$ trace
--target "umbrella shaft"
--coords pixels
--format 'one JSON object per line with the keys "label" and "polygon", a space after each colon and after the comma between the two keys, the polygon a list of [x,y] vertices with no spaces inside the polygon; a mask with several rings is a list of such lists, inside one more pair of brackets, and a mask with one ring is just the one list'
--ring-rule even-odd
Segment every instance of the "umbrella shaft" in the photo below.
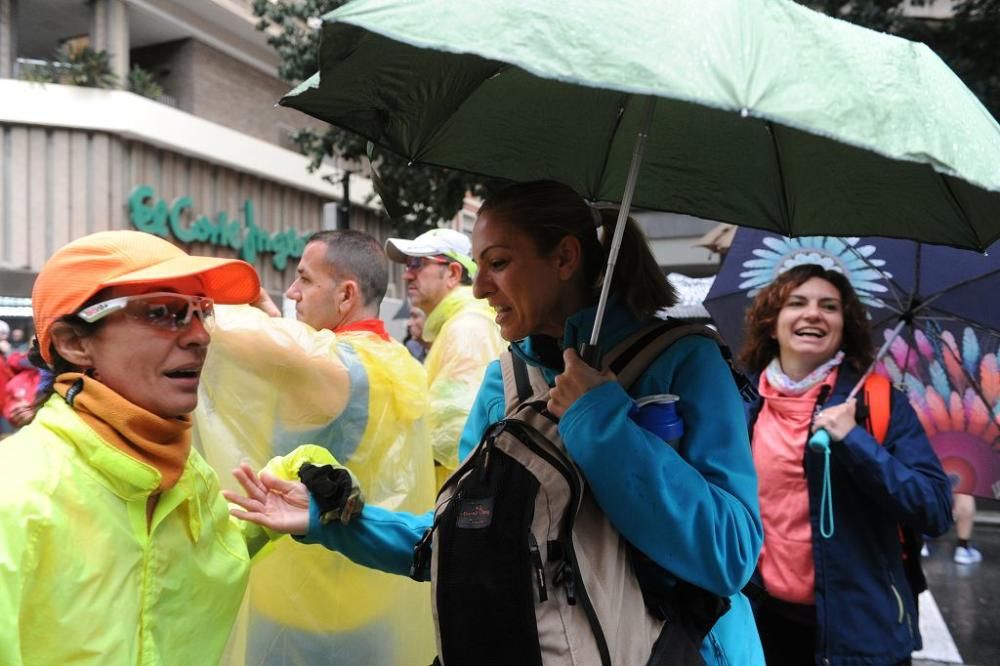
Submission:
{"label": "umbrella shaft", "polygon": [[599,299],[595,319],[589,344],[592,348],[597,346],[598,340],[615,267],[622,240],[641,163],[646,140],[651,124],[657,98],[649,96],[644,99],[642,122],[635,143],[613,237]]}
{"label": "umbrella shaft", "polygon": [[890,335],[879,349],[872,363],[848,395],[847,400],[854,399],[863,387],[867,379],[874,371],[878,362],[887,352],[892,344],[900,334],[902,329],[906,324],[906,319],[900,319]]}

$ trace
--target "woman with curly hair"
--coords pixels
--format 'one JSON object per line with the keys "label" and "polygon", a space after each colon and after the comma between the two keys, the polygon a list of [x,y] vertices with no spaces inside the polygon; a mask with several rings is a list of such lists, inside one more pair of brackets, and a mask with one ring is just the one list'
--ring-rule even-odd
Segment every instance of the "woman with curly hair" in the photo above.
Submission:
{"label": "woman with curly hair", "polygon": [[[754,613],[768,664],[909,664],[911,652],[921,647],[916,596],[925,587],[914,552],[905,552],[900,535],[905,533],[939,535],[950,527],[950,485],[906,397],[882,384],[890,392],[888,428],[881,443],[863,425],[863,410],[848,394],[874,360],[867,314],[846,277],[813,264],[788,269],[759,293],[747,313],[747,341],[740,357],[745,367],[759,376],[759,400],[749,411],[753,457],[759,480],[759,498],[765,538],[753,585],[760,588]],[[829,458],[806,446],[811,434],[822,427],[831,437]],[[827,471],[831,499],[832,525],[821,519],[823,478]]]}

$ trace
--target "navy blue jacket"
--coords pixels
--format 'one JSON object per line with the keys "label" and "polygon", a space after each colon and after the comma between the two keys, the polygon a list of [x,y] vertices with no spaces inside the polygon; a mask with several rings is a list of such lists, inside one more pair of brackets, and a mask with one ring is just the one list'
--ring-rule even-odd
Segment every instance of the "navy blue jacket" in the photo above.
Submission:
{"label": "navy blue jacket", "polygon": [[[835,531],[829,540],[820,535],[820,511],[824,455],[805,448],[803,465],[808,482],[810,522],[812,527],[817,631],[816,663],[848,666],[897,664],[921,648],[916,599],[905,572],[899,533],[899,524],[918,535],[937,536],[947,531],[952,523],[950,483],[914,411],[903,394],[893,389],[890,422],[884,445],[880,445],[862,426],[855,426],[841,442],[831,442],[831,478]],[[843,365],[836,384],[824,406],[843,403],[860,375]],[[749,409],[750,424],[754,423],[762,405],[762,398]]]}

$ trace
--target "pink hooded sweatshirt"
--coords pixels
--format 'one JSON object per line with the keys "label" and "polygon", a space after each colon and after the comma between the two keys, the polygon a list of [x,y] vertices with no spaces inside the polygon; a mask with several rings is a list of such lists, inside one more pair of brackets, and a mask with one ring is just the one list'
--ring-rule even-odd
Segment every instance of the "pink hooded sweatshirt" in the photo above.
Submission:
{"label": "pink hooded sweatshirt", "polygon": [[800,396],[783,395],[767,381],[767,372],[760,374],[759,393],[765,401],[754,426],[752,441],[753,458],[758,477],[758,490],[764,533],[764,542],[759,565],[765,588],[770,595],[784,601],[800,604],[815,604],[814,586],[815,578],[807,482],[803,464],[806,442],[815,404],[823,385],[834,386],[838,372],[835,368],[824,381],[814,386]]}

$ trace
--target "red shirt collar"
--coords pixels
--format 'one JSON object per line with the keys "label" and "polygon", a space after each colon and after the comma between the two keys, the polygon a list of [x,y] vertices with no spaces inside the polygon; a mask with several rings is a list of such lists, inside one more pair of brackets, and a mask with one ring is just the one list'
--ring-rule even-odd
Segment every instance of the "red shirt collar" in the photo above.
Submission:
{"label": "red shirt collar", "polygon": [[363,320],[337,327],[333,332],[338,333],[357,331],[373,333],[385,341],[390,341],[390,337],[386,331],[385,326],[383,321],[379,319]]}

